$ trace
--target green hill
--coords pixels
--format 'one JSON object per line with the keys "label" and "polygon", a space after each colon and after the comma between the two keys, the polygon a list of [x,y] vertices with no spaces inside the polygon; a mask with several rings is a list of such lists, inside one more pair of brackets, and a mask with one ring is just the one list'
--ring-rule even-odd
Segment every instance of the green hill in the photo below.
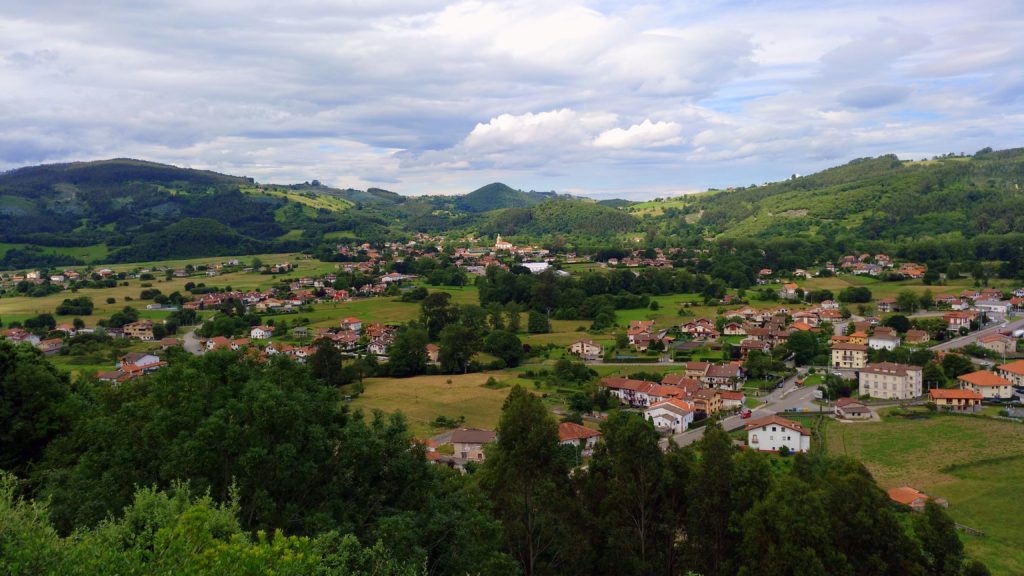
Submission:
{"label": "green hill", "polygon": [[535,194],[531,194],[514,189],[502,183],[493,183],[482,187],[466,195],[459,197],[456,201],[456,207],[467,212],[478,213],[507,208],[519,208],[531,206],[538,203],[541,199]]}
{"label": "green hill", "polygon": [[[700,213],[695,222],[709,234],[725,238],[770,237],[848,233],[865,238],[891,241],[930,235],[959,234],[966,237],[1024,231],[1024,148],[997,152],[983,151],[972,157],[948,157],[918,162],[903,162],[894,155],[860,159],[814,174],[767,185],[695,195],[688,199],[687,213]],[[680,218],[678,213],[666,214],[670,218]]]}

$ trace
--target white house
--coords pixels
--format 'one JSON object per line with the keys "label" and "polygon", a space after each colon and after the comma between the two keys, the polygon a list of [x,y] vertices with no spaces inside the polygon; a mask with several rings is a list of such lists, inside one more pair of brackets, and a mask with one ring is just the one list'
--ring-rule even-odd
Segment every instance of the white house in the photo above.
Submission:
{"label": "white house", "polygon": [[695,409],[694,405],[688,402],[674,398],[670,398],[653,404],[645,410],[644,417],[653,423],[655,427],[661,430],[668,430],[676,434],[686,431],[693,421]]}
{"label": "white house", "polygon": [[250,339],[262,340],[271,338],[273,336],[274,328],[269,326],[256,326],[251,329],[250,334]]}
{"label": "white house", "polygon": [[881,328],[876,328],[869,338],[868,343],[869,348],[876,350],[884,349],[889,350],[893,350],[900,346],[901,340],[897,333],[891,329]]}
{"label": "white house", "polygon": [[570,353],[584,359],[596,359],[601,357],[603,353],[603,347],[600,345],[588,339],[580,339],[572,344],[569,348]]}
{"label": "white house", "polygon": [[747,443],[750,448],[760,451],[777,452],[784,446],[793,452],[807,452],[810,447],[811,432],[796,422],[782,418],[776,415],[749,422],[745,429],[747,433]]}
{"label": "white house", "polygon": [[581,425],[570,422],[563,422],[559,424],[559,443],[563,445],[569,445],[580,448],[583,456],[591,456],[598,439],[603,435],[599,431],[591,429]]}

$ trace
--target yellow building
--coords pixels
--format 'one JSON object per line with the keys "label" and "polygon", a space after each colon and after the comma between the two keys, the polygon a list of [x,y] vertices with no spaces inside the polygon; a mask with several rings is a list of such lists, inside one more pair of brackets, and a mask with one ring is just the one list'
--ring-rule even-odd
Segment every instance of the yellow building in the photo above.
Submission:
{"label": "yellow building", "polygon": [[859,369],[864,368],[867,363],[868,355],[868,348],[865,344],[842,343],[837,343],[832,346],[831,354],[832,360],[832,367],[840,369]]}

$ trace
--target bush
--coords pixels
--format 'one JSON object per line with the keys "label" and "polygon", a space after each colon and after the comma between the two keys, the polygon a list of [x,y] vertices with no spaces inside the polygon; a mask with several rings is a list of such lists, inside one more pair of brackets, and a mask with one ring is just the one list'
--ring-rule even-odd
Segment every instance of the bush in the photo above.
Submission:
{"label": "bush", "polygon": [[107,304],[112,304],[116,303],[116,298],[112,297],[109,297],[105,299]]}

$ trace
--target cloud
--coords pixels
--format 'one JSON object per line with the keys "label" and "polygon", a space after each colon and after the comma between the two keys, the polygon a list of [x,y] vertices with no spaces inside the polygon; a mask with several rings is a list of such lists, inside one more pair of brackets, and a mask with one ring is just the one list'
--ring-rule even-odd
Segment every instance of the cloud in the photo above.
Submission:
{"label": "cloud", "polygon": [[634,124],[627,129],[615,128],[602,132],[594,141],[594,145],[601,148],[621,149],[626,148],[640,148],[666,146],[678,144],[683,140],[680,136],[683,127],[674,122],[665,122],[661,121],[653,123],[646,118],[641,124]]}
{"label": "cloud", "polygon": [[337,185],[363,186],[381,183],[405,193],[466,191],[499,179],[520,187],[590,190],[594,192],[690,190],[807,173],[846,159],[897,150],[937,153],[1024,144],[1018,80],[1024,58],[1024,9],[1010,0],[988,2],[985,9],[950,1],[819,3],[785,0],[775,3],[712,3],[509,0],[379,0],[272,2],[268,0],[35,1],[0,5],[0,170],[28,163],[128,156],[188,164],[280,182],[315,179]]}

